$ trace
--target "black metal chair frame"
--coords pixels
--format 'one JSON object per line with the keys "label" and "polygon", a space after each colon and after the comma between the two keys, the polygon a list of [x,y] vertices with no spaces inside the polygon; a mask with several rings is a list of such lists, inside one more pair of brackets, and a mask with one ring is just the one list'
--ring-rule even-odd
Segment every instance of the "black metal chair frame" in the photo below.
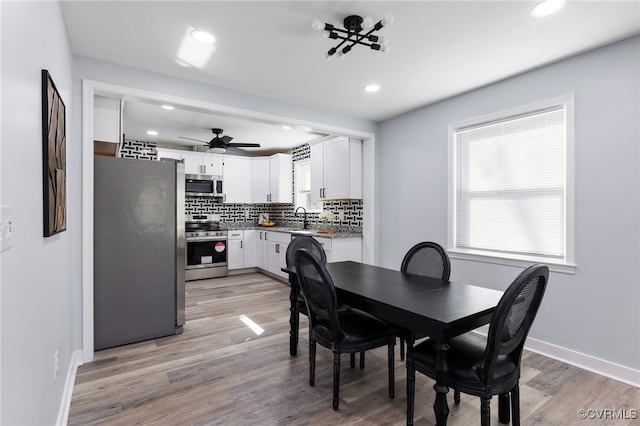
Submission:
{"label": "black metal chair frame", "polygon": [[[539,308],[547,285],[549,273],[548,267],[543,265],[532,265],[520,273],[504,293],[497,306],[490,323],[487,338],[478,343],[475,336],[463,335],[450,340],[448,353],[449,367],[447,378],[447,386],[459,391],[481,398],[481,426],[490,426],[490,400],[493,395],[499,395],[499,419],[501,423],[509,423],[509,395],[511,400],[511,411],[514,426],[520,426],[519,384],[521,356],[527,336]],[[436,379],[435,357],[432,340],[426,340],[408,352],[406,365],[407,371],[407,425],[413,425],[413,419],[415,392],[415,372],[418,371],[431,378]],[[461,352],[466,359],[460,363],[465,365],[464,370],[456,370],[456,363],[451,361],[451,357],[460,356]],[[479,354],[474,357],[471,352]]]}

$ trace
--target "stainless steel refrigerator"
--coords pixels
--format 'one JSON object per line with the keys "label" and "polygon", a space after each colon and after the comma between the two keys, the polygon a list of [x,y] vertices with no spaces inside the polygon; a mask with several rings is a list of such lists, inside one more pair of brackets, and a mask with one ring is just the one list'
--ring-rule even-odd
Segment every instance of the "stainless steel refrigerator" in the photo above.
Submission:
{"label": "stainless steel refrigerator", "polygon": [[96,157],[94,171],[94,349],[98,350],[180,333],[185,322],[185,252],[184,219],[185,197],[184,164],[178,162]]}

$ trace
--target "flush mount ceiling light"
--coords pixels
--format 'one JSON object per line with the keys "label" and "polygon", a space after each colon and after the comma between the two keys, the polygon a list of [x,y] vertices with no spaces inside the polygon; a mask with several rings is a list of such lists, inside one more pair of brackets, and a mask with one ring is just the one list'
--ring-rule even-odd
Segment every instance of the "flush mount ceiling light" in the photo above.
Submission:
{"label": "flush mount ceiling light", "polygon": [[148,135],[153,136],[157,136],[158,134],[158,132],[153,130],[148,130],[147,133]]}
{"label": "flush mount ceiling light", "polygon": [[202,43],[206,44],[210,44],[214,43],[215,39],[213,35],[208,32],[201,30],[200,30],[195,29],[190,32],[190,36],[195,40]]}
{"label": "flush mount ceiling light", "polygon": [[347,53],[356,45],[362,45],[384,53],[388,53],[387,41],[383,37],[373,34],[392,22],[394,18],[393,14],[387,13],[384,18],[379,21],[374,25],[373,18],[369,17],[362,18],[361,16],[355,15],[348,16],[344,19],[343,24],[345,29],[338,28],[331,24],[323,23],[319,20],[312,21],[312,28],[317,31],[319,36],[341,41],[332,48],[325,54],[325,58],[328,59],[337,54],[338,57],[342,57]]}
{"label": "flush mount ceiling light", "polygon": [[364,91],[370,93],[378,92],[380,89],[381,88],[380,85],[376,84],[369,84],[363,88]]}
{"label": "flush mount ceiling light", "polygon": [[566,4],[566,0],[545,0],[540,2],[533,7],[531,11],[531,16],[536,17],[545,17],[553,14],[561,10]]}

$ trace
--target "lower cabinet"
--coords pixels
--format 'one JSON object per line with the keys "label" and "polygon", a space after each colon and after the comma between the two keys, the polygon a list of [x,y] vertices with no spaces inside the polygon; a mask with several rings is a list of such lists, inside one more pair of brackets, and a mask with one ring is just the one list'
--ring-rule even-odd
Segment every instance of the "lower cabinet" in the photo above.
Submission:
{"label": "lower cabinet", "polygon": [[[288,274],[281,271],[281,268],[286,267],[286,252],[291,239],[291,235],[287,233],[273,232],[265,232],[265,240],[263,241],[263,269],[277,276],[284,278],[288,278]],[[265,244],[266,246],[266,251],[264,251]]]}
{"label": "lower cabinet", "polygon": [[228,269],[230,270],[254,267],[258,266],[258,253],[257,230],[234,230],[228,232]]}

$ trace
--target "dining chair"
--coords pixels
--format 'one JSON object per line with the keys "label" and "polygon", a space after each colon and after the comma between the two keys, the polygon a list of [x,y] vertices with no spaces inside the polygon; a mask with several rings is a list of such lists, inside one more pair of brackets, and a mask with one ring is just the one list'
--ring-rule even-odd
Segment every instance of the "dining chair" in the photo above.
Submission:
{"label": "dining chair", "polygon": [[[401,272],[410,274],[426,276],[447,281],[449,280],[451,267],[449,258],[445,250],[438,243],[432,242],[420,242],[409,249],[402,260],[401,267]],[[405,342],[406,340],[407,350],[411,348],[416,340],[427,336],[423,334],[418,334],[410,330],[405,330],[399,329],[400,345],[400,354],[401,360],[404,360],[405,354]]]}
{"label": "dining chair", "polygon": [[[317,240],[310,236],[296,236],[287,247],[285,258],[286,264],[288,267],[294,265],[294,255],[296,251],[303,248],[309,251],[323,264],[327,264],[327,258],[323,246]],[[296,301],[297,311],[294,315],[298,315],[301,313],[306,316],[308,316],[307,307],[303,296],[300,291],[300,285],[296,289]],[[360,368],[364,368],[365,359],[364,357],[364,353],[360,353]],[[353,369],[355,366],[355,354],[352,354],[350,360],[350,365]],[[343,309],[344,305],[339,304],[339,309]],[[296,337],[300,334],[296,329]],[[296,318],[296,324],[299,324],[298,318]],[[299,343],[296,339],[296,345]]]}
{"label": "dining chair", "polygon": [[[448,342],[449,348],[446,353],[447,367],[446,385],[462,392],[481,397],[481,426],[490,426],[490,401],[493,395],[500,395],[499,403],[499,419],[501,423],[509,423],[509,395],[514,426],[520,426],[519,384],[521,357],[525,341],[542,300],[548,280],[549,271],[547,266],[533,265],[521,272],[507,289],[501,298],[492,317],[486,339],[472,332],[453,338]],[[413,419],[415,392],[415,371],[436,380],[436,351],[433,339],[429,339],[417,345],[407,353],[407,425],[413,425]]]}
{"label": "dining chair", "polygon": [[316,347],[317,343],[333,351],[333,409],[337,410],[339,406],[340,362],[341,353],[353,354],[384,346],[388,346],[388,364],[389,398],[394,398],[395,389],[394,384],[394,350],[396,337],[395,330],[383,321],[369,314],[351,307],[346,306],[339,310],[334,283],[325,266],[313,255],[307,249],[298,249],[293,256],[297,275],[304,295],[310,322],[309,349],[309,361],[310,369],[309,384],[314,387],[315,382],[315,369]]}

